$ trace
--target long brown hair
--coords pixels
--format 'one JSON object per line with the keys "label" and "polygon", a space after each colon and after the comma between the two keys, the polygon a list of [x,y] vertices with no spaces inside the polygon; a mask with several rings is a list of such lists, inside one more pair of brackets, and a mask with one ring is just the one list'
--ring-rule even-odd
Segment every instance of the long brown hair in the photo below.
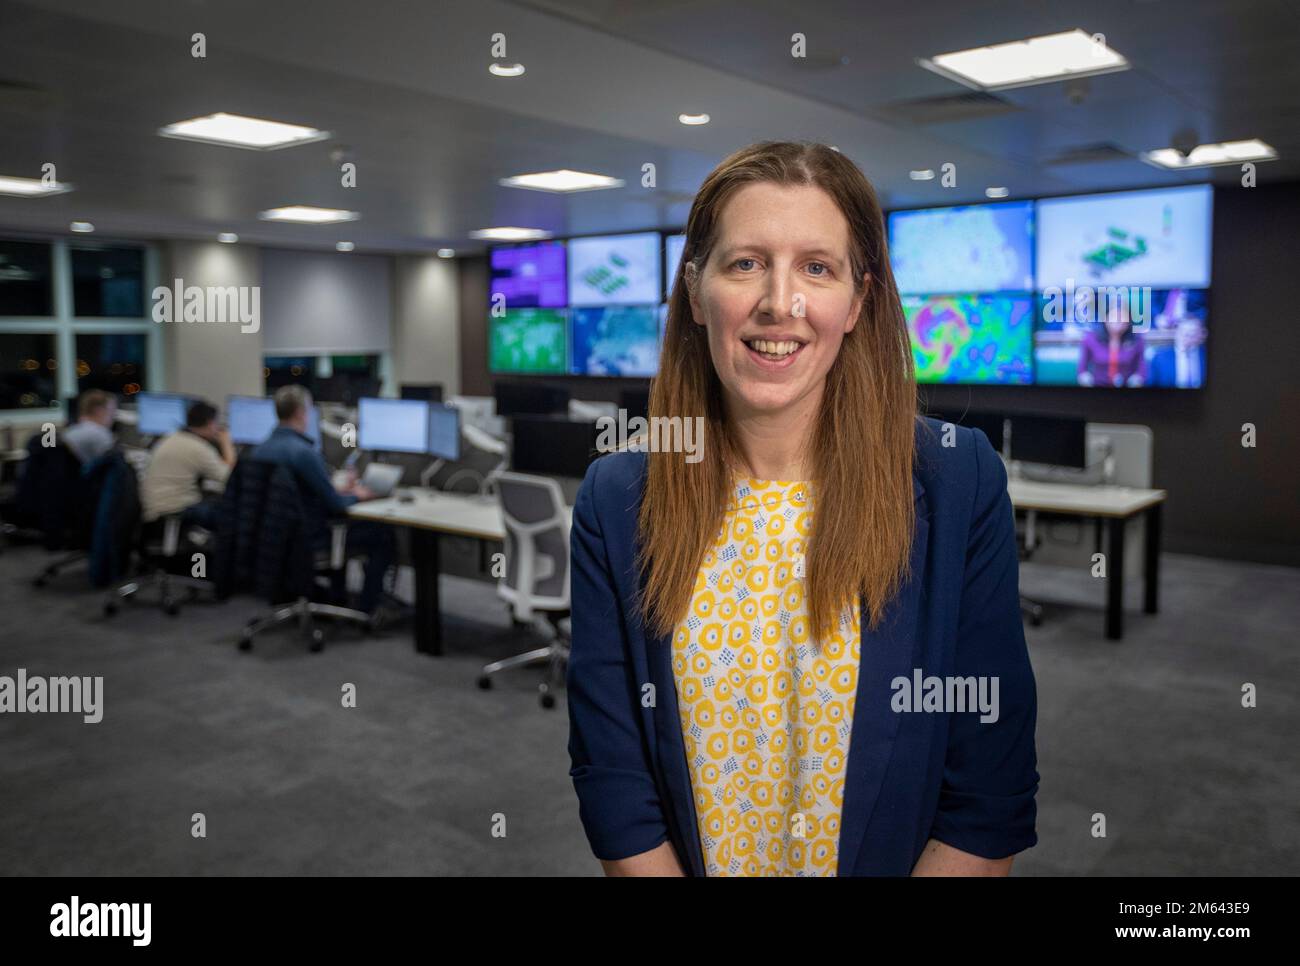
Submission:
{"label": "long brown hair", "polygon": [[850,160],[826,145],[766,141],[740,150],[723,161],[703,182],[690,211],[682,259],[673,282],[659,373],[651,385],[650,416],[704,416],[704,458],[689,464],[680,453],[650,452],[648,475],[639,517],[640,564],[646,583],[641,608],[653,633],[669,634],[687,610],[702,557],[721,527],[739,456],[727,423],[723,393],[711,360],[705,328],[694,323],[687,286],[701,273],[715,244],[721,210],[738,187],[758,182],[819,186],[837,203],[849,225],[852,274],[857,292],[867,286],[858,322],[846,335],[829,372],[809,450],[815,501],[813,530],[807,549],[807,595],[811,626],[819,639],[831,632],[843,607],[860,594],[866,607],[862,618],[873,628],[906,577],[914,524],[912,477],[916,396],[910,343],[888,256],[882,212],[871,184]]}

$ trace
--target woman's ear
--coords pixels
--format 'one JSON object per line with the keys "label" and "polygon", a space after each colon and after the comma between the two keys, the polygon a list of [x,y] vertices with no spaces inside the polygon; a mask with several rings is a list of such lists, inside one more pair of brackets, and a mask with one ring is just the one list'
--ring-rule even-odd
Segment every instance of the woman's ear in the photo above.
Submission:
{"label": "woman's ear", "polygon": [[683,263],[683,280],[686,286],[693,321],[701,326],[706,325],[697,300],[700,275],[694,260]]}
{"label": "woman's ear", "polygon": [[865,275],[851,305],[846,321],[844,330],[845,334],[851,332],[860,316],[871,282],[871,275]]}

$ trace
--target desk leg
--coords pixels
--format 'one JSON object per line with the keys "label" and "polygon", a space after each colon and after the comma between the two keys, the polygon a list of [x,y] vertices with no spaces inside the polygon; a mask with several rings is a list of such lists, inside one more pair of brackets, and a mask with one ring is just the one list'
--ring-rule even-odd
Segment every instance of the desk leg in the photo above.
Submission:
{"label": "desk leg", "polygon": [[1124,534],[1126,519],[1121,517],[1112,517],[1106,522],[1109,529],[1109,544],[1107,558],[1107,600],[1105,618],[1105,634],[1108,639],[1117,640],[1122,639],[1123,629],[1124,550]]}
{"label": "desk leg", "polygon": [[1145,514],[1145,560],[1144,579],[1145,589],[1144,611],[1149,614],[1158,614],[1159,566],[1161,531],[1161,504],[1157,503],[1149,508]]}
{"label": "desk leg", "polygon": [[411,528],[411,551],[415,574],[415,647],[417,652],[437,656],[443,654],[442,643],[439,591],[440,566],[439,559],[439,541],[437,532],[420,528]]}

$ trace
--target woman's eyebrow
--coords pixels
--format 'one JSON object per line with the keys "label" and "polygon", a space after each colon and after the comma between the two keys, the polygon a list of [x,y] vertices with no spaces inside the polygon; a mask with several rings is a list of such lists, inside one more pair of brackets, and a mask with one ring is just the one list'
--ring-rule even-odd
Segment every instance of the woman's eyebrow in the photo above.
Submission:
{"label": "woman's eyebrow", "polygon": [[[757,244],[736,244],[719,250],[719,257],[723,260],[728,260],[741,252],[750,252],[769,256],[770,251],[766,246]],[[799,251],[798,255],[802,257],[817,257],[842,267],[846,262],[845,257],[830,250],[818,247]]]}

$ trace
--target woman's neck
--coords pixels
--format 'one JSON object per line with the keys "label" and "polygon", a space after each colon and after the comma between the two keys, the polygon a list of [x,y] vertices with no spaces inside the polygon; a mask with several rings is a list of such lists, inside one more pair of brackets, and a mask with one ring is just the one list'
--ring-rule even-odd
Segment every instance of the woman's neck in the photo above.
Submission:
{"label": "woman's neck", "polygon": [[741,407],[733,407],[729,422],[734,442],[743,464],[740,469],[754,479],[792,481],[810,479],[812,474],[812,440],[821,399],[820,390],[779,411],[738,411]]}

